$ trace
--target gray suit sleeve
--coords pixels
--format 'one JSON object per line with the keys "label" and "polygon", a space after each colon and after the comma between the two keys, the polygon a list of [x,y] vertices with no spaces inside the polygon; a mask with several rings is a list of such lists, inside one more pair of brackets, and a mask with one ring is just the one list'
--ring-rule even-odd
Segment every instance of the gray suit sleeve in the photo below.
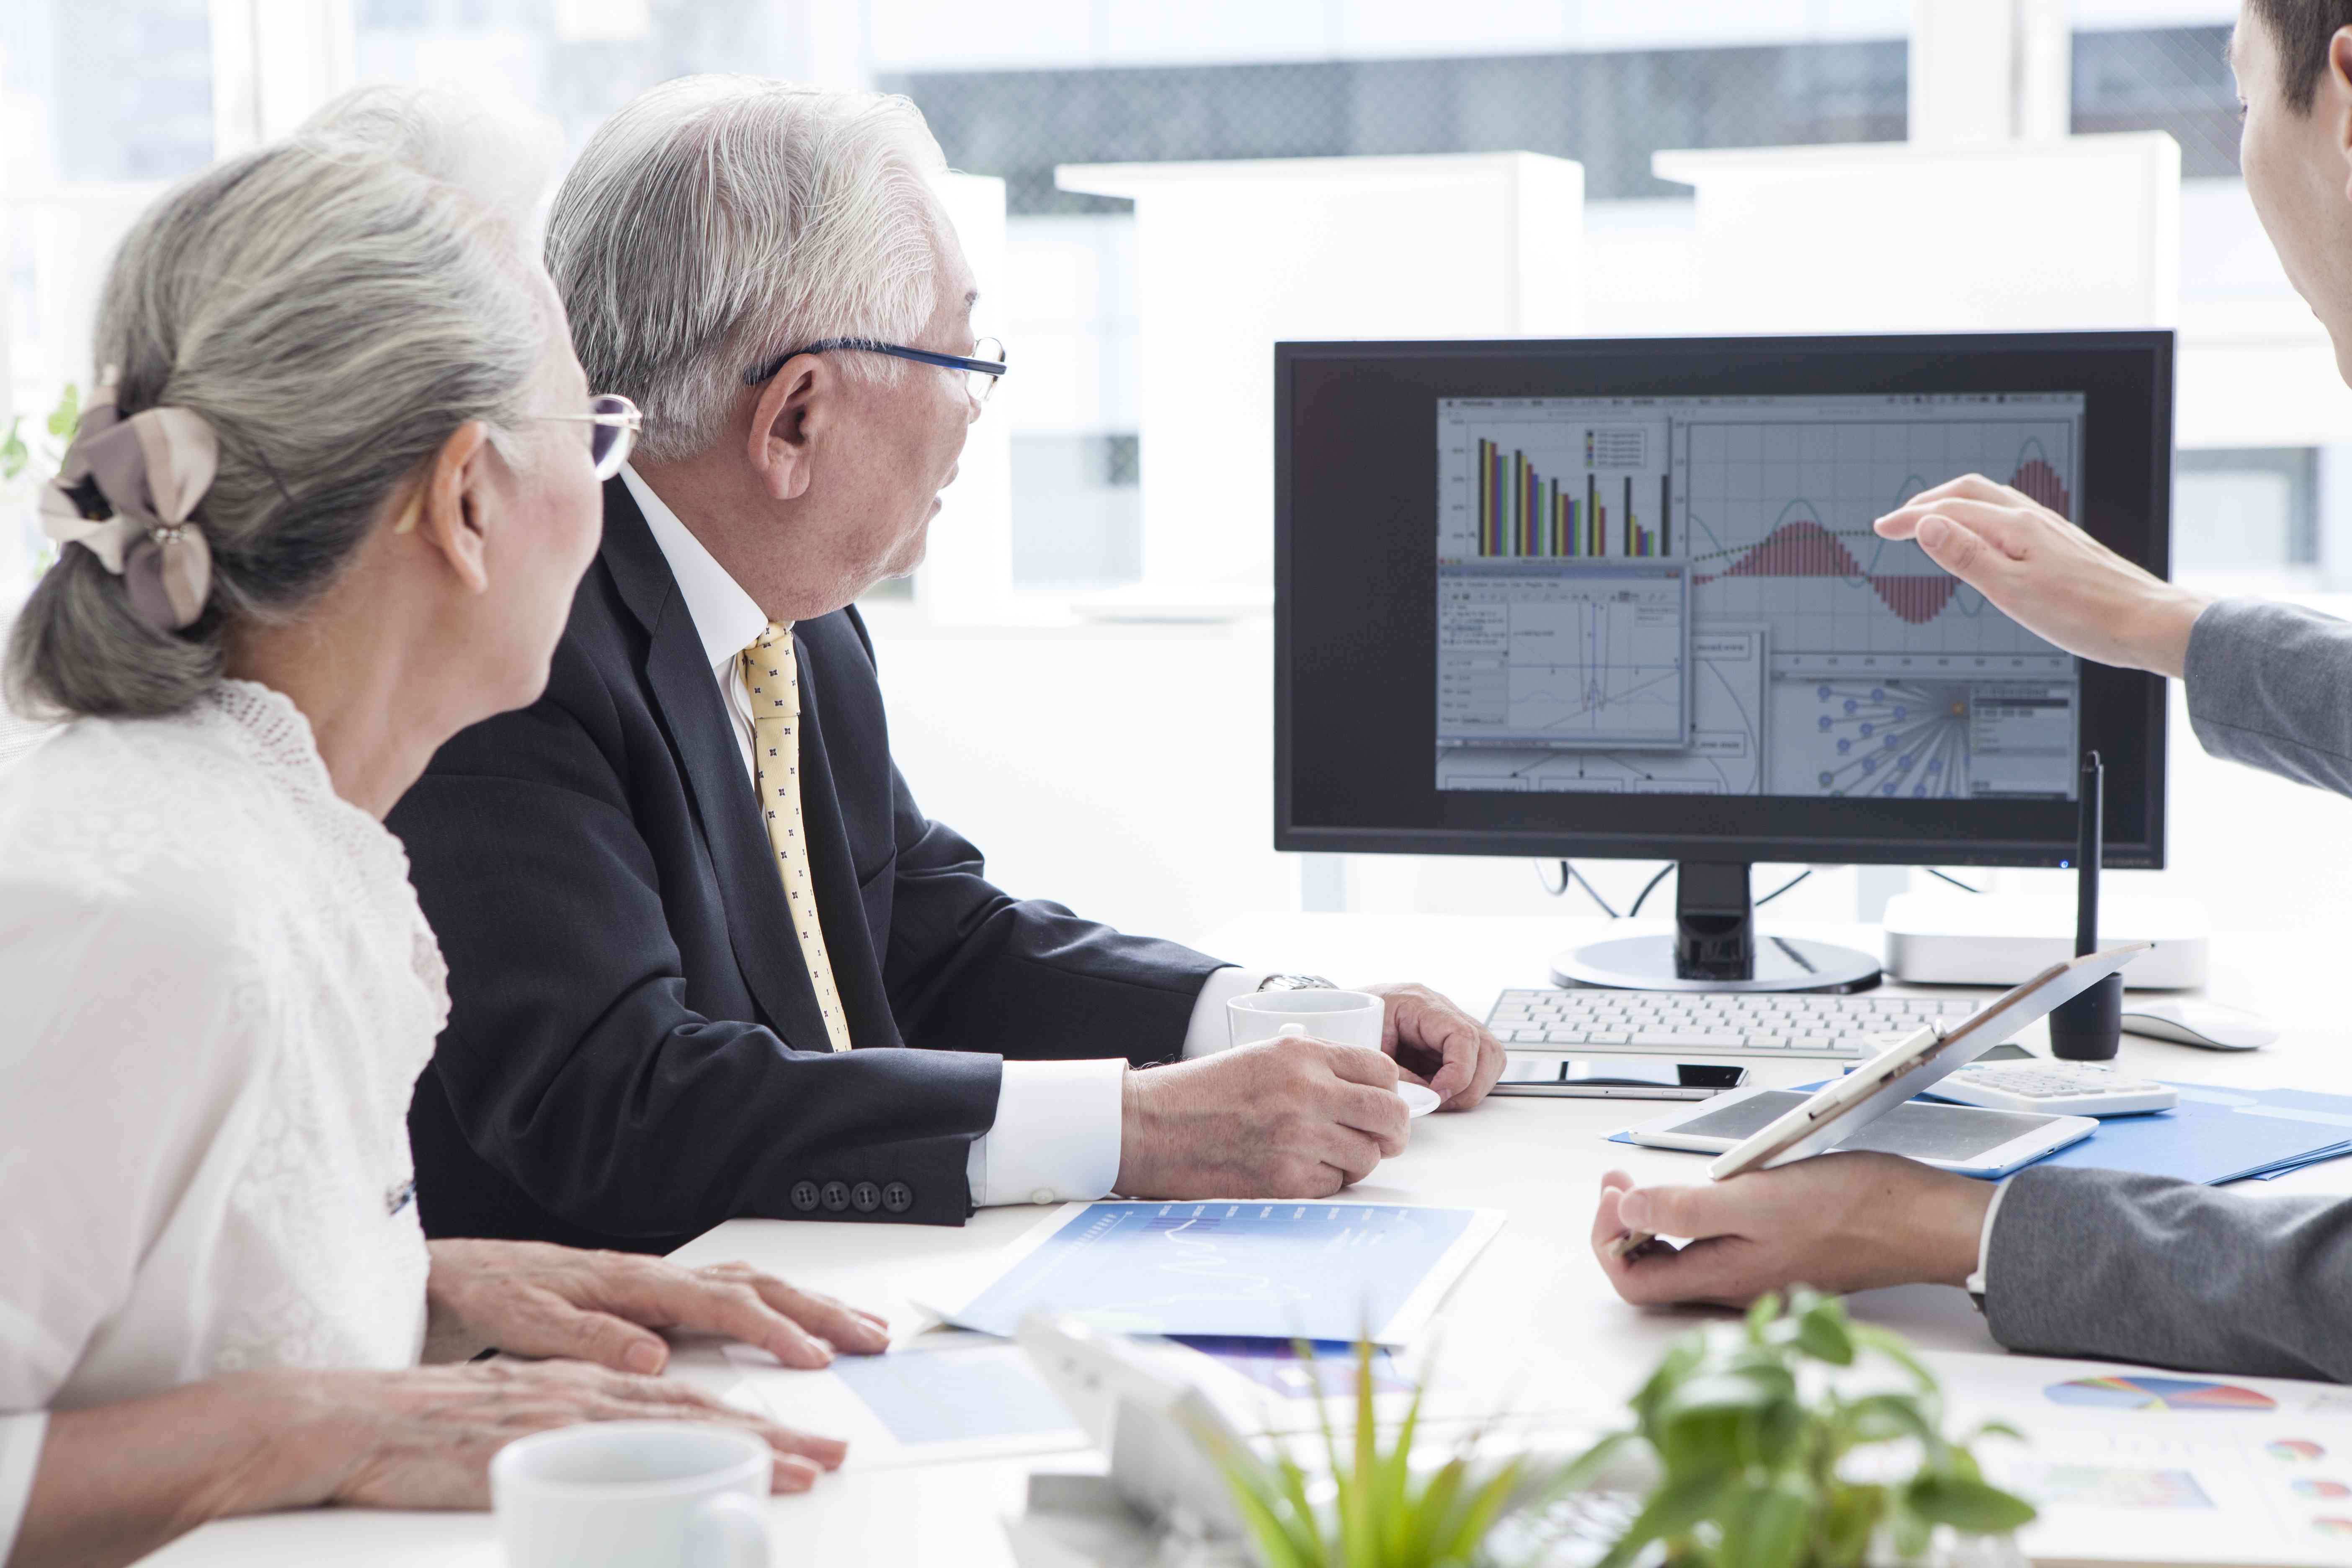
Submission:
{"label": "gray suit sleeve", "polygon": [[2207,752],[2340,794],[2352,795],[2352,624],[2294,606],[2256,600],[2225,600],[2210,605],[2194,624],[2187,653],[2185,674],[2189,713],[2195,735]]}
{"label": "gray suit sleeve", "polygon": [[2168,1178],[2123,1172],[2057,1168],[2026,1171],[2014,1178],[1995,1215],[1986,1264],[1985,1311],[1994,1338],[2012,1350],[2144,1363],[2200,1371],[2352,1381],[2352,1199],[2240,1194]]}

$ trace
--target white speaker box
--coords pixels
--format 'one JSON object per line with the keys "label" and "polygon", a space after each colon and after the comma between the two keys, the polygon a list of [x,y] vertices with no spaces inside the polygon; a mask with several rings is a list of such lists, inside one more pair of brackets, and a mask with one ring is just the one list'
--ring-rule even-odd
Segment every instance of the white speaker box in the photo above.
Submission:
{"label": "white speaker box", "polygon": [[[2049,965],[2073,957],[2076,904],[2071,896],[1914,892],[1890,899],[1884,917],[1885,966],[1890,978],[1909,983],[2009,986],[2021,983]],[[2202,986],[2208,974],[2210,919],[2194,900],[2164,897],[2102,898],[2098,935],[2101,946],[2144,940],[2156,945],[2122,972],[2129,989],[2179,989]]]}

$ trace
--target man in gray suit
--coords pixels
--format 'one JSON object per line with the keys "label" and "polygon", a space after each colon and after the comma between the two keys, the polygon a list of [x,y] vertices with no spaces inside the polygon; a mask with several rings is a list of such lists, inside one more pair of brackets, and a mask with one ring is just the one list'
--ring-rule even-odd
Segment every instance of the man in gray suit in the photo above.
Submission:
{"label": "man in gray suit", "polygon": [[[1620,1172],[1604,1179],[1591,1238],[1601,1265],[1626,1300],[1741,1303],[1799,1280],[1843,1291],[1924,1280],[1976,1291],[1995,1337],[2011,1349],[2121,1359],[2212,1371],[2352,1379],[2352,1200],[2252,1196],[2127,1173],[2031,1168],[1997,1187],[1885,1155],[1835,1153],[1710,1186],[1637,1188]],[[1882,535],[1908,540],[2039,635],[2084,658],[2185,680],[2192,727],[2208,752],[2352,795],[2352,624],[2254,600],[2212,603],[2147,575],[2018,491],[1970,475],[1925,492],[1876,523]],[[2244,115],[2241,159],[2250,195],[2288,275],[2331,334],[2340,372],[2352,383],[2352,0],[2243,0],[2231,53]],[[1694,1238],[1679,1249],[1655,1241],[1619,1258],[1612,1245],[1630,1231]]]}

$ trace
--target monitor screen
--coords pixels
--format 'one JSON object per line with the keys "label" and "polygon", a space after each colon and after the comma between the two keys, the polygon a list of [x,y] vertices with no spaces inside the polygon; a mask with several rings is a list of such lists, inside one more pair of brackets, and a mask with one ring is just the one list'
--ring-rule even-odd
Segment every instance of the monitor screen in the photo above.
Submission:
{"label": "monitor screen", "polygon": [[2154,679],[2085,666],[2003,615],[1909,543],[1878,539],[1872,521],[1929,487],[1970,471],[2016,488],[2160,574],[2165,566],[2170,420],[2168,335],[2112,333],[1968,338],[1284,345],[1277,351],[1278,844],[1285,847],[2056,865],[2074,848],[2080,756],[2096,746],[2107,766],[2109,865],[2160,864],[2163,707]]}

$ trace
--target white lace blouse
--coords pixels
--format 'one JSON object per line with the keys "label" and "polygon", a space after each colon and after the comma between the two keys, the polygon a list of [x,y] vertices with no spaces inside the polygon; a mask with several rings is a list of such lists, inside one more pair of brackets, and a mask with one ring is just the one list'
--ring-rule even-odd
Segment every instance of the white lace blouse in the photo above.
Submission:
{"label": "white lace blouse", "polygon": [[77,722],[0,772],[0,1561],[8,1555],[48,1410],[81,1407],[243,1369],[279,1366],[387,1368],[413,1364],[423,1344],[427,1257],[416,1214],[405,1125],[410,1092],[447,1014],[445,966],[408,882],[405,853],[380,823],[335,795],[306,721],[291,701],[264,686],[227,681],[185,714],[155,721]]}

